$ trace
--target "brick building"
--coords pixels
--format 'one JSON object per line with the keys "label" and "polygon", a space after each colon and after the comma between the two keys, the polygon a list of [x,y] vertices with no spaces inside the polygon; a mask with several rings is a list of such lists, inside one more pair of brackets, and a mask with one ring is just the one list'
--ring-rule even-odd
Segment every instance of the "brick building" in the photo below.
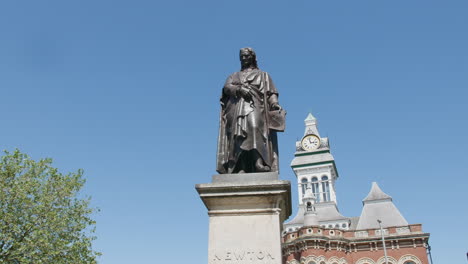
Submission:
{"label": "brick building", "polygon": [[376,183],[372,183],[371,190],[363,202],[363,207],[361,215],[357,217],[348,217],[341,215],[338,209],[335,188],[335,182],[339,178],[334,159],[330,152],[329,139],[320,136],[315,118],[310,113],[305,121],[305,132],[303,138],[296,142],[296,152],[291,166],[297,178],[299,208],[296,216],[284,225],[282,237],[283,262],[287,264],[421,264],[428,264],[427,250],[429,237],[429,233],[424,233],[421,224],[409,224],[394,204],[391,196],[383,192]]}

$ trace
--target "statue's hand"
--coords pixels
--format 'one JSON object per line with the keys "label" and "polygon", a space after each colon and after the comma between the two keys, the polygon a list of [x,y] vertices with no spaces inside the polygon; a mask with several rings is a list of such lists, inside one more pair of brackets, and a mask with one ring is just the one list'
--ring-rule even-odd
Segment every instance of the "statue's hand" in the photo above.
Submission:
{"label": "statue's hand", "polygon": [[271,106],[271,110],[282,110],[282,107],[277,103],[273,103]]}
{"label": "statue's hand", "polygon": [[248,102],[252,100],[252,96],[248,88],[242,87],[238,90],[238,92],[242,98],[244,98],[247,102],[248,100]]}

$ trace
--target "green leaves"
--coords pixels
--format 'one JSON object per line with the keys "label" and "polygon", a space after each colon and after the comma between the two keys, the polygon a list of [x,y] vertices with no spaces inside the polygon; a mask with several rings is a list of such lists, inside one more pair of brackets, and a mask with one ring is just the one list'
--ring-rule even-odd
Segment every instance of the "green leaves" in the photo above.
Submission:
{"label": "green leaves", "polygon": [[86,181],[82,178],[83,171],[79,169],[76,173],[62,174],[52,166],[52,159],[42,159],[36,162],[16,149],[12,154],[6,151],[0,162],[0,263],[17,264],[37,264],[44,263],[65,264],[96,263],[96,258],[100,253],[92,250],[91,244],[95,237],[93,236],[95,223],[90,216],[97,210],[89,207],[90,198],[79,199],[78,194]]}

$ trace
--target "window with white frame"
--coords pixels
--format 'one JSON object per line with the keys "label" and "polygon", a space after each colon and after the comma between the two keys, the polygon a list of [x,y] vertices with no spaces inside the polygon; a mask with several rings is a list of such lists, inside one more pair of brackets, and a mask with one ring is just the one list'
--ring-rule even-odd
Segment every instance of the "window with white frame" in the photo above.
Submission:
{"label": "window with white frame", "polygon": [[302,195],[303,197],[305,194],[305,192],[307,188],[307,178],[303,178],[301,181]]}
{"label": "window with white frame", "polygon": [[312,191],[314,195],[316,198],[316,202],[320,202],[319,184],[318,181],[317,177],[313,177],[312,179],[312,183],[311,185]]}
{"label": "window with white frame", "polygon": [[322,176],[321,180],[322,188],[322,195],[323,201],[330,201],[330,187],[329,178],[326,176]]}

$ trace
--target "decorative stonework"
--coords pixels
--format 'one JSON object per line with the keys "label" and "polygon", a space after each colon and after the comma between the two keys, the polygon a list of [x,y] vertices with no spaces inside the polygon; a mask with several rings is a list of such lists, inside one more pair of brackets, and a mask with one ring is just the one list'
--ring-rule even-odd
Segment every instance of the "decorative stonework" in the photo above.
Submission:
{"label": "decorative stonework", "polygon": [[309,256],[301,258],[301,263],[308,264],[313,261],[314,262],[317,264],[319,264],[326,261],[326,258],[323,256],[318,256],[318,257],[313,255],[309,255]]}
{"label": "decorative stonework", "polygon": [[375,262],[371,259],[367,257],[365,257],[360,259],[354,264],[375,264]]}
{"label": "decorative stonework", "polygon": [[330,264],[348,264],[348,263],[345,258],[339,258],[335,256],[334,256],[330,258],[329,258],[327,263]]}
{"label": "decorative stonework", "polygon": [[295,259],[289,261],[287,261],[286,264],[300,264],[300,262]]}
{"label": "decorative stonework", "polygon": [[367,231],[359,231],[355,232],[355,237],[368,237],[369,235]]}
{"label": "decorative stonework", "polygon": [[[376,231],[375,229],[375,234],[379,236],[381,236],[381,231],[382,230],[378,229]],[[388,235],[389,233],[388,229],[383,229],[383,233],[384,235]]]}
{"label": "decorative stonework", "polygon": [[[346,221],[332,222],[325,221],[320,223],[320,226],[324,228],[335,229],[345,230],[349,230],[349,224],[347,219]],[[342,226],[345,225],[344,227]]]}
{"label": "decorative stonework", "polygon": [[[398,263],[396,259],[390,256],[386,257],[388,258],[388,264],[396,264]],[[385,264],[386,262],[384,255],[383,257],[379,258],[377,262],[375,263],[378,264]]]}
{"label": "decorative stonework", "polygon": [[297,140],[296,145],[296,151],[299,151],[297,152],[302,151],[303,151],[299,140],[298,142]]}
{"label": "decorative stonework", "polygon": [[406,234],[410,233],[410,231],[409,227],[398,227],[397,229],[396,227],[396,232],[399,234]]}
{"label": "decorative stonework", "polygon": [[407,261],[412,261],[416,264],[422,264],[421,260],[415,256],[413,255],[405,255],[403,256],[399,259],[398,264],[403,264]]}
{"label": "decorative stonework", "polygon": [[329,147],[329,142],[328,138],[321,138],[321,140],[320,144],[319,149],[324,148],[329,148],[330,146]]}
{"label": "decorative stonework", "polygon": [[297,177],[298,176],[308,175],[316,173],[327,173],[332,167],[331,165],[327,165],[327,166],[314,167],[310,168],[299,168],[295,169]]}

